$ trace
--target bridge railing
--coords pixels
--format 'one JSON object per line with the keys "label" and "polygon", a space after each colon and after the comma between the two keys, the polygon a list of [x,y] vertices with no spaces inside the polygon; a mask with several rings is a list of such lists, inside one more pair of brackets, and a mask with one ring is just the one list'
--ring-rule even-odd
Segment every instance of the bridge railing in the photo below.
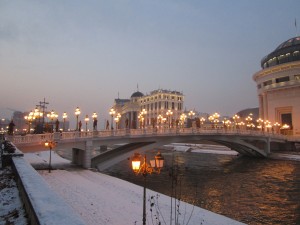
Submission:
{"label": "bridge railing", "polygon": [[183,135],[197,135],[201,134],[208,135],[237,135],[258,136],[267,137],[290,141],[300,141],[298,137],[294,137],[278,134],[253,130],[229,129],[217,129],[209,128],[211,129],[197,128],[147,128],[145,129],[127,129],[105,130],[96,131],[80,132],[76,131],[72,132],[52,133],[40,134],[30,134],[23,136],[18,135],[12,136],[8,136],[9,140],[16,144],[31,143],[39,143],[48,140],[57,140],[80,139],[99,138],[110,137],[117,136],[115,137],[130,136],[134,137],[137,136],[146,136]]}
{"label": "bridge railing", "polygon": [[25,143],[39,143],[43,141],[49,140],[53,140],[54,138],[54,134],[52,133],[48,133],[46,134],[32,134],[24,135],[8,136],[8,140],[13,142],[14,144]]}

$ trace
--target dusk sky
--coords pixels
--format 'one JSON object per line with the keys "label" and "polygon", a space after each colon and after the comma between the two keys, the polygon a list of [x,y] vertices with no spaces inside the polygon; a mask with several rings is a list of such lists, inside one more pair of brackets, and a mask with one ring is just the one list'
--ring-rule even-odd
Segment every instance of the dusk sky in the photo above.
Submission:
{"label": "dusk sky", "polygon": [[214,0],[210,1],[192,0],[43,0],[0,0],[0,71],[1,79],[0,118],[11,118],[12,108],[21,111],[29,111],[34,109],[36,104],[45,98],[49,102],[48,109],[57,111],[60,117],[64,111],[68,113],[70,119],[75,119],[74,110],[78,105],[82,112],[82,116],[98,112],[101,122],[109,118],[108,112],[115,98],[128,98],[138,89],[145,94],[158,88],[182,91],[185,96],[185,109],[194,109],[201,112],[214,113],[231,116],[242,109],[258,106],[258,102],[255,83],[252,79],[253,74],[260,70],[260,60],[283,42],[297,35],[295,18],[300,26],[300,0]]}

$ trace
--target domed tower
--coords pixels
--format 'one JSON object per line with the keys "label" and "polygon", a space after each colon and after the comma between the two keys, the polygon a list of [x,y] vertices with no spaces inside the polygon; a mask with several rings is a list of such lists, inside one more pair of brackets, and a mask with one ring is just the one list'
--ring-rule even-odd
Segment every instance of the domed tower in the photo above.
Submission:
{"label": "domed tower", "polygon": [[296,37],[288,40],[279,45],[276,49],[261,60],[261,65],[262,69],[253,75],[253,79],[257,84],[257,90],[259,102],[259,117],[265,121],[268,120],[273,126],[276,122],[282,125],[273,127],[274,132],[278,132],[300,136],[300,37]]}

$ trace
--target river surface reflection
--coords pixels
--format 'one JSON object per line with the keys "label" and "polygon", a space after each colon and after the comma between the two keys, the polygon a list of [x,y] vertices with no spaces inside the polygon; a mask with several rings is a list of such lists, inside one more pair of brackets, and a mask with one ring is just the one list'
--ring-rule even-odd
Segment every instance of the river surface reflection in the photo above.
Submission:
{"label": "river surface reflection", "polygon": [[[170,170],[173,168],[178,168],[179,180],[177,184],[177,193],[181,193],[181,198],[185,201],[245,223],[253,225],[262,224],[286,224],[291,225],[296,224],[300,224],[300,163],[295,161],[287,161],[249,158],[226,155],[174,152],[161,150],[166,162],[166,164],[160,175],[153,174],[147,176],[147,188],[171,196],[171,183]],[[135,176],[131,169],[129,160],[125,160],[103,171],[105,173],[128,181],[143,186],[143,180],[141,176]],[[147,158],[154,158],[155,152],[153,151],[147,151]],[[172,168],[172,158],[174,163]]]}

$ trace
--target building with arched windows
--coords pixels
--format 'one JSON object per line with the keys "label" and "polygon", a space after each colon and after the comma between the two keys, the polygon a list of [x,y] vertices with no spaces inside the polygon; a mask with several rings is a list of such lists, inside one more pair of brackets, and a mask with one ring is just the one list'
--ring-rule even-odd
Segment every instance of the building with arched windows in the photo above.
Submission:
{"label": "building with arched windows", "polygon": [[131,95],[130,99],[115,99],[113,107],[112,107],[115,112],[121,116],[118,122],[118,128],[126,128],[134,129],[144,127],[155,127],[155,126],[163,123],[171,126],[175,126],[176,122],[180,117],[183,111],[184,95],[180,92],[160,89],[149,92],[151,93],[145,95],[139,91],[135,92]]}
{"label": "building with arched windows", "polygon": [[300,37],[296,37],[288,40],[279,45],[276,49],[261,60],[261,67],[262,69],[253,75],[253,79],[257,84],[257,90],[259,102],[259,115],[262,120],[274,123],[278,122],[280,124],[281,132],[284,133],[300,136]]}

